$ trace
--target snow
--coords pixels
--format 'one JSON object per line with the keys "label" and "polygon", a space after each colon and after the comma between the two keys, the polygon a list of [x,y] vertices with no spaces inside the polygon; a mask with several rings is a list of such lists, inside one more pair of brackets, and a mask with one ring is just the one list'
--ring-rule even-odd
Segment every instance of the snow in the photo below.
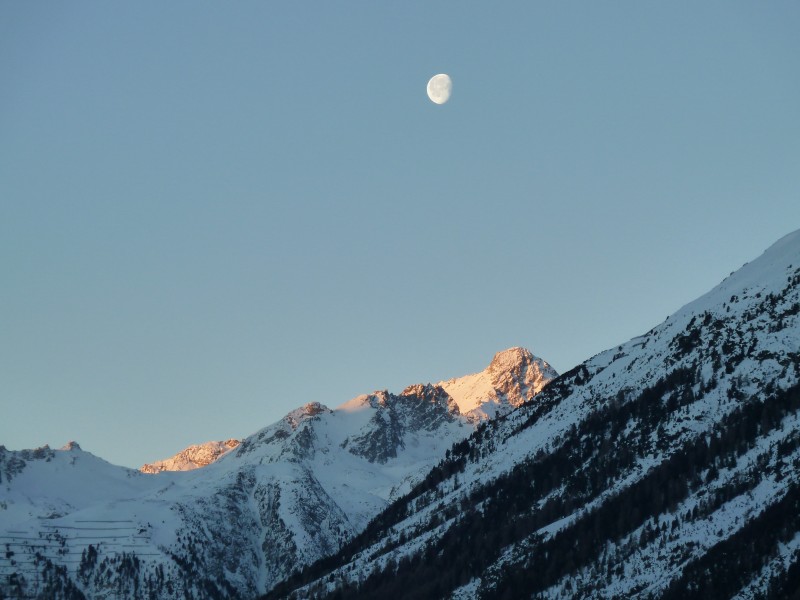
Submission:
{"label": "snow", "polygon": [[478,597],[478,591],[481,581],[479,578],[475,578],[468,583],[454,591],[451,595],[450,600],[472,600]]}
{"label": "snow", "polygon": [[[439,488],[414,500],[415,510],[383,539],[338,570],[335,577],[359,578],[375,567],[412,554],[444,533],[453,520],[428,526],[445,507],[456,506],[470,491],[501,476],[539,451],[556,450],[571,427],[617,398],[628,398],[666,376],[670,371],[702,361],[704,385],[715,377],[717,386],[669,417],[662,429],[669,436],[667,452],[655,451],[659,440],[652,436],[635,466],[591,502],[535,533],[553,536],[606,499],[643,477],[671,451],[697,436],[706,434],[740,403],[729,395],[734,386],[746,396],[760,392],[765,381],[784,389],[798,381],[791,357],[800,352],[800,316],[788,310],[783,330],[773,331],[769,316],[761,309],[768,294],[780,296],[800,267],[800,231],[783,238],[761,256],[727,278],[718,287],[682,308],[653,330],[613,349],[598,354],[582,365],[587,375],[572,386],[571,392],[532,423],[525,423],[537,404],[512,410],[533,398],[556,373],[545,362],[520,347],[497,353],[485,371],[443,381],[436,386],[411,386],[398,397],[383,390],[357,397],[332,410],[319,403],[307,403],[241,442],[212,442],[188,448],[170,459],[151,465],[157,476],[113,466],[70,443],[61,450],[10,452],[0,447],[0,533],[18,550],[19,566],[0,560],[0,577],[12,568],[23,570],[23,556],[29,559],[37,552],[66,567],[74,577],[81,554],[91,543],[106,557],[133,550],[142,558],[144,574],[162,566],[174,575],[176,598],[190,592],[177,578],[179,569],[172,555],[188,558],[187,544],[198,552],[199,567],[220,569],[210,576],[225,577],[243,596],[257,595],[296,568],[334,551],[363,528],[380,510],[408,491],[437,464],[454,442],[465,439],[481,421],[500,416],[489,443],[479,448],[485,457],[467,463],[463,472],[442,482]],[[800,427],[795,415],[738,459],[734,467],[719,470],[719,476],[704,489],[690,494],[677,509],[686,512],[702,501],[700,495],[754,469],[766,455],[770,469],[748,493],[735,498],[702,519],[683,521],[673,538],[644,547],[625,563],[625,571],[603,588],[608,595],[626,596],[637,586],[661,590],[687,562],[718,541],[724,539],[782,495],[798,474],[790,471],[777,478],[770,447]],[[800,551],[797,538],[783,545],[780,552],[742,594],[743,597],[757,596],[764,579]],[[748,352],[727,371],[712,368],[710,357],[715,352],[727,359],[721,340],[733,340]],[[508,547],[493,567],[496,570],[525,558],[526,540]],[[699,341],[684,357],[673,350],[692,321]],[[476,578],[455,592],[454,598],[474,597],[488,577]],[[785,311],[798,301],[798,289],[781,296],[778,308]],[[590,564],[569,580],[570,587],[592,578]],[[567,580],[560,582],[547,593],[553,597],[567,592]],[[385,543],[409,540],[384,553]],[[718,341],[715,325],[718,320],[724,329]],[[709,314],[712,325],[700,325]],[[640,529],[628,536],[637,541]]]}
{"label": "snow", "polygon": [[496,402],[495,396],[496,392],[491,383],[486,371],[473,374],[462,377],[441,382],[438,385],[442,387],[456,402],[462,414],[466,414],[479,407],[489,399],[490,402]]}
{"label": "snow", "polygon": [[765,597],[767,592],[767,584],[771,579],[782,576],[793,562],[797,562],[800,557],[800,533],[799,533],[786,543],[779,543],[777,555],[765,564],[748,585],[743,588],[735,597],[736,599],[747,600],[755,600]]}
{"label": "snow", "polygon": [[[382,392],[359,396],[332,410],[318,403],[308,403],[241,441],[213,442],[191,446],[168,459],[143,467],[144,473],[113,466],[83,451],[74,442],[48,460],[26,460],[23,471],[5,484],[0,507],[0,533],[32,538],[20,541],[24,553],[44,552],[53,562],[67,565],[74,577],[82,552],[92,543],[104,558],[134,550],[144,563],[143,573],[153,573],[159,565],[178,576],[172,556],[190,542],[205,549],[198,559],[239,565],[219,571],[246,596],[262,592],[296,566],[309,563],[333,551],[358,532],[390,502],[409,491],[443,457],[447,449],[473,432],[477,421],[456,411],[451,398],[435,387],[409,386],[399,397]],[[469,391],[472,410],[486,404],[521,402],[532,394],[532,377],[539,388],[546,381],[542,374],[515,360],[519,373],[505,374],[497,368],[450,382]],[[397,427],[397,440],[390,436],[387,443],[398,445],[383,463],[353,449],[361,439],[382,441],[381,430]],[[236,522],[231,523],[227,505],[244,490],[248,498]],[[67,540],[63,556],[54,545],[46,548],[34,541],[41,535]],[[517,385],[520,391],[510,394],[486,385],[503,379],[505,385]],[[210,540],[236,539],[236,547],[218,547]],[[518,348],[516,357],[531,360],[531,354]],[[286,554],[289,542],[297,549],[295,555]],[[176,598],[186,590],[176,583]]]}
{"label": "snow", "polygon": [[[699,360],[705,385],[714,377],[717,386],[700,393],[700,384],[695,388],[696,401],[673,413],[663,425],[670,441],[667,451],[655,451],[657,439],[650,440],[652,450],[641,457],[636,466],[593,502],[578,509],[575,513],[543,528],[536,534],[553,535],[604,500],[638,480],[678,446],[705,433],[741,403],[728,395],[735,385],[744,397],[763,392],[764,381],[784,390],[797,382],[796,357],[800,349],[800,317],[791,308],[800,300],[797,287],[787,287],[787,280],[800,272],[800,230],[783,238],[758,258],[724,280],[719,286],[687,305],[646,334],[591,358],[583,365],[588,375],[561,402],[523,429],[519,429],[530,411],[524,409],[509,414],[492,433],[491,444],[477,448],[487,456],[467,464],[465,470],[457,475],[461,487],[454,485],[454,477],[441,483],[438,488],[417,498],[414,512],[386,533],[386,538],[354,558],[350,564],[336,571],[336,576],[350,578],[370,572],[374,566],[370,557],[405,533],[409,541],[391,551],[393,557],[409,555],[447,529],[445,525],[430,530],[427,526],[439,505],[454,505],[469,490],[489,483],[541,450],[548,452],[558,447],[566,432],[583,417],[621,395],[626,399],[663,378],[670,372]],[[674,540],[649,546],[625,563],[625,573],[603,589],[608,597],[628,595],[639,584],[651,590],[661,589],[683,567],[670,562],[690,542],[692,550],[681,565],[738,529],[781,495],[798,473],[784,472],[781,481],[770,475],[763,476],[751,492],[735,498],[699,521],[682,523]],[[439,383],[457,402],[462,413],[471,414],[503,402],[496,380],[489,369],[483,372]],[[756,447],[738,459],[735,469],[722,469],[713,484],[687,498],[676,512],[688,510],[699,502],[699,494],[723,485],[738,474],[757,471],[756,465],[778,440],[800,429],[796,417],[787,420],[782,428],[762,437]],[[721,347],[724,340],[733,341],[745,354],[740,361],[731,363],[731,371],[713,369],[711,355],[716,352],[725,363],[731,355]],[[693,320],[700,337],[694,350],[682,357],[674,351],[676,341]],[[777,309],[784,311],[783,330],[775,331],[764,302],[770,294],[778,298]],[[524,558],[525,542],[508,548],[494,568]],[[800,544],[794,541],[784,546],[778,562],[785,565]],[[452,597],[473,596],[481,584],[477,578]],[[550,590],[550,597],[570,596],[565,586],[569,578]],[[590,581],[592,564],[575,577]],[[717,320],[725,326],[718,341],[714,329]],[[478,404],[480,396],[497,399]],[[637,541],[640,529],[628,536]],[[710,325],[701,326],[708,316]],[[757,580],[751,587],[758,590]]]}

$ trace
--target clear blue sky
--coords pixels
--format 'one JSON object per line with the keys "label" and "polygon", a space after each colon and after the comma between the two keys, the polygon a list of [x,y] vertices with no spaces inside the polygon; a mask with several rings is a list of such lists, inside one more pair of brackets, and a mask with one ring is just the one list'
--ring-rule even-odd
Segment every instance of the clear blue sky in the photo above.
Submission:
{"label": "clear blue sky", "polygon": [[[648,330],[800,224],[800,3],[794,2],[384,2],[19,2],[0,2],[0,443],[14,449],[78,440],[86,450],[128,467],[171,455],[190,443],[248,435],[309,400],[336,406],[362,392],[457,376],[483,369],[497,350],[522,344],[563,372],[590,356]],[[439,107],[425,97],[427,79],[440,71],[453,77],[453,98]]]}

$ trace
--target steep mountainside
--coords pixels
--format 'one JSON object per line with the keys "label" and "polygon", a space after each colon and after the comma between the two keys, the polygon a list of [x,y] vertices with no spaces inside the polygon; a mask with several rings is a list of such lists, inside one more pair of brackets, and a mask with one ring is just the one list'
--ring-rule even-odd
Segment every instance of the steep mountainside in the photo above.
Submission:
{"label": "steep mountainside", "polygon": [[213,441],[190,446],[170,458],[143,465],[139,470],[144,473],[159,473],[165,471],[188,471],[209,465],[225,453],[236,447],[240,444],[240,440],[230,439],[226,441]]}
{"label": "steep mountainside", "polygon": [[800,595],[800,232],[795,232],[646,334],[596,356],[553,381],[542,393],[505,417],[487,423],[449,452],[446,459],[409,493],[395,502],[339,553],[276,588],[270,597],[312,597],[381,598],[786,598]]}
{"label": "steep mountainside", "polygon": [[[59,452],[46,448],[16,452],[0,449],[0,596],[63,598],[233,598],[257,596],[299,567],[336,552],[394,499],[408,492],[443,458],[447,450],[475,430],[475,420],[461,414],[457,402],[439,386],[414,384],[398,395],[383,391],[356,398],[333,410],[318,403],[309,403],[249,437],[205,467],[183,472],[145,473],[113,466],[72,445]],[[530,397],[532,388],[545,383],[531,372],[533,365],[547,364],[519,348],[497,354],[487,389],[495,390],[494,381],[506,386],[484,398],[495,405],[502,392],[504,402],[518,403]]]}

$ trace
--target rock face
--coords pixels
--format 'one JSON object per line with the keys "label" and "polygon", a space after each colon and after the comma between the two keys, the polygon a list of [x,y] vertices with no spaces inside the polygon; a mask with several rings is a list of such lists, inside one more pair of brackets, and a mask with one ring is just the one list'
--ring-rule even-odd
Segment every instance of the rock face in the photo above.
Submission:
{"label": "rock face", "polygon": [[642,336],[597,355],[551,382],[534,398],[500,420],[489,421],[464,440],[407,495],[394,502],[342,553],[307,571],[306,576],[276,588],[271,597],[295,597],[397,598],[782,598],[795,597],[800,585],[800,230],[778,241],[764,254]]}
{"label": "rock face", "polygon": [[539,392],[546,383],[555,378],[557,374],[548,363],[541,359],[533,356],[529,351],[523,348],[515,347],[495,355],[488,368],[492,383],[499,396],[504,397],[515,407],[523,402],[531,400],[534,395]]}
{"label": "rock face", "polygon": [[[0,500],[0,533],[9,543],[10,556],[0,559],[0,592],[6,596],[43,594],[49,597],[182,598],[256,597],[299,568],[336,552],[393,501],[411,490],[446,454],[451,447],[473,433],[479,421],[530,398],[550,374],[527,350],[515,349],[496,356],[491,369],[469,377],[471,410],[478,411],[483,403],[493,405],[483,417],[462,414],[458,403],[441,385],[413,384],[397,395],[384,390],[357,397],[333,410],[317,402],[308,403],[241,441],[213,442],[190,447],[171,458],[143,467],[140,472],[112,466],[71,444],[70,449],[11,452],[0,447],[0,483],[7,486]],[[476,384],[488,390],[483,398]],[[449,382],[460,389],[458,379]]]}
{"label": "rock face", "polygon": [[441,387],[417,384],[408,387],[398,396],[385,392],[376,392],[362,400],[375,410],[368,426],[364,431],[348,438],[342,444],[351,453],[364,458],[371,462],[383,464],[401,454],[405,448],[406,439],[409,432],[434,433],[439,429],[456,423],[459,412],[457,406]]}
{"label": "rock face", "polygon": [[144,473],[159,473],[165,471],[186,471],[204,467],[217,460],[220,456],[236,447],[240,444],[240,440],[231,439],[224,441],[213,441],[190,446],[170,458],[143,465],[139,470]]}

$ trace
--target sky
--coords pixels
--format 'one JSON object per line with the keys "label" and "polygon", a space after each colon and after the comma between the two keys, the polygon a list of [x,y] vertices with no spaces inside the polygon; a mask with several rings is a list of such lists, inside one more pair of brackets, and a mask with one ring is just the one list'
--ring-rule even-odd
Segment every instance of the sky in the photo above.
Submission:
{"label": "sky", "polygon": [[[174,454],[189,444],[249,435],[308,401],[335,407],[356,395],[478,372],[502,349],[522,345],[563,372],[601,351],[644,333],[800,225],[800,3],[794,2],[341,2],[2,2],[0,11],[0,443],[13,450],[71,441],[115,464],[133,467]],[[426,81],[436,73],[449,73],[454,85],[450,102],[436,106],[426,97]]]}

